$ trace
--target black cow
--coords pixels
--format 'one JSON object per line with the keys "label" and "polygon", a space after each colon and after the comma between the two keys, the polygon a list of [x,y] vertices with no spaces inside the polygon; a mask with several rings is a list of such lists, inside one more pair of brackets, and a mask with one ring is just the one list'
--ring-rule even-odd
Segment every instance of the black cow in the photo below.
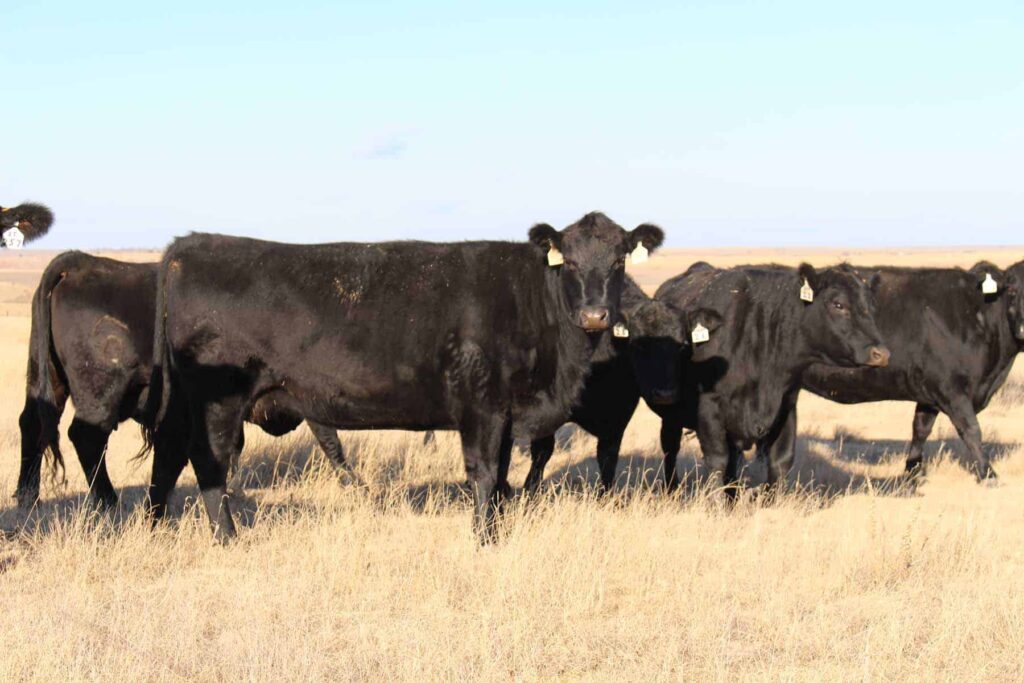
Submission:
{"label": "black cow", "polygon": [[[838,369],[815,364],[804,374],[803,387],[818,395],[843,403],[896,400],[916,402],[911,444],[906,465],[908,473],[921,472],[923,448],[939,411],[948,415],[973,460],[970,468],[979,480],[995,480],[996,474],[983,450],[977,413],[984,409],[1005,380],[1024,341],[1024,261],[1003,271],[989,263],[979,263],[968,271],[958,269],[874,267],[857,269],[867,279],[875,302],[877,324],[892,352],[892,362],[885,368]],[[983,288],[997,290],[986,294]]]}
{"label": "black cow", "polygon": [[747,266],[720,270],[699,262],[681,275],[664,282],[654,297],[680,310],[707,308],[719,313],[721,324],[712,327],[709,341],[694,345],[692,356],[681,377],[681,400],[670,406],[651,405],[662,418],[661,441],[665,456],[665,475],[670,490],[677,486],[676,462],[683,428],[696,430],[705,464],[714,476],[723,478],[727,494],[732,497],[743,459],[742,450],[754,444],[771,452],[768,482],[774,488],[792,465],[796,436],[795,407],[803,371],[814,362],[844,366],[886,366],[889,356],[874,322],[867,286],[853,269],[845,265],[818,270],[805,263],[797,269],[775,266]]}
{"label": "black cow", "polygon": [[[21,507],[32,506],[38,498],[43,453],[51,453],[56,467],[63,467],[58,434],[59,420],[69,396],[75,405],[75,416],[68,432],[89,482],[91,498],[101,506],[115,506],[118,499],[107,473],[104,455],[110,434],[123,420],[134,419],[147,428],[153,423],[144,410],[152,365],[157,263],[128,263],[77,252],[66,252],[53,259],[44,272],[33,299],[26,402],[20,419],[22,457],[16,496]],[[271,395],[258,402],[249,419],[276,436],[296,428],[302,419],[295,414],[276,408]],[[341,448],[333,429],[309,425],[334,463],[343,460]],[[167,447],[183,448],[187,422],[165,432],[172,441]]]}
{"label": "black cow", "polygon": [[[603,491],[608,491],[613,485],[622,439],[641,397],[649,404],[670,404],[678,401],[678,380],[690,343],[688,332],[693,324],[713,325],[718,316],[710,311],[700,311],[687,316],[663,303],[648,297],[632,279],[627,277],[622,296],[621,308],[626,336],[617,336],[612,332],[606,332],[594,356],[592,369],[579,400],[569,419],[597,438],[597,458]],[[555,449],[554,435],[531,442],[532,463],[524,488],[532,493],[540,486],[546,465]]]}
{"label": "black cow", "polygon": [[[560,232],[543,223],[529,230],[531,243],[491,242],[435,243],[409,242],[294,245],[198,233],[175,241],[164,255],[158,282],[157,362],[164,372],[161,412],[174,405],[174,394],[185,392],[193,426],[188,450],[217,539],[235,534],[225,491],[225,477],[243,421],[254,400],[269,391],[281,391],[287,406],[324,424],[347,429],[457,429],[460,433],[465,466],[475,500],[474,527],[483,540],[489,540],[505,494],[513,437],[534,438],[553,433],[567,419],[581,391],[599,335],[618,319],[625,259],[640,244],[650,251],[662,243],[663,231],[648,223],[628,232],[602,214],[593,212]],[[155,463],[152,496],[157,511],[185,463],[185,454]]]}
{"label": "black cow", "polygon": [[[26,202],[14,207],[0,207],[0,235],[13,228],[17,228],[22,234],[25,242],[30,242],[46,234],[53,223],[53,215],[49,208],[41,204]],[[0,240],[0,247],[8,246],[5,241]]]}

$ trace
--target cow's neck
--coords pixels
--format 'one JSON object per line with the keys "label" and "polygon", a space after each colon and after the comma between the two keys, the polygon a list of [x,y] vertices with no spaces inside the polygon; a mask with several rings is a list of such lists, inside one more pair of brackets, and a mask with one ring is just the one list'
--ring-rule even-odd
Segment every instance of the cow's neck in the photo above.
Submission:
{"label": "cow's neck", "polygon": [[[761,347],[762,366],[770,372],[766,373],[778,384],[774,388],[784,392],[792,389],[799,384],[802,374],[814,360],[813,356],[803,334],[802,326],[805,303],[795,300],[769,310],[765,306],[762,319],[773,321],[773,327],[768,331],[769,339]],[[757,305],[764,307],[763,302]]]}
{"label": "cow's neck", "polygon": [[1012,367],[1017,354],[1020,350],[1020,346],[1015,336],[1013,328],[1006,311],[1006,304],[1001,304],[993,331],[993,353],[987,354],[990,361],[980,386],[976,389],[980,395],[973,397],[978,408],[984,407],[998,389],[1002,386]]}
{"label": "cow's neck", "polygon": [[[763,437],[779,413],[784,399],[799,383],[802,372],[809,364],[800,332],[801,312],[799,308],[787,306],[769,306],[758,300],[743,317],[752,324],[739,331],[744,340],[742,344],[750,350],[746,356],[754,361],[751,365],[742,364],[753,370],[739,391],[742,400],[734,402],[731,422],[734,435],[747,439],[755,439]],[[752,327],[761,327],[765,336],[759,340],[751,338],[748,331]],[[770,325],[758,325],[753,321],[771,321]]]}

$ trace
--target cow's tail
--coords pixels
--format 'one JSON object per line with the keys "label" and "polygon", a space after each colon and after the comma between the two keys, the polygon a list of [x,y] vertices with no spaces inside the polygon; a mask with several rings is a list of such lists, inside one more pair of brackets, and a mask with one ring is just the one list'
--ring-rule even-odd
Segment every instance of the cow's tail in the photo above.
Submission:
{"label": "cow's tail", "polygon": [[55,349],[52,331],[51,295],[55,288],[74,266],[81,253],[77,252],[66,252],[56,257],[45,269],[33,298],[26,397],[26,404],[20,420],[23,443],[23,452],[31,448],[28,441],[35,441],[35,453],[43,456],[49,464],[53,480],[64,481],[64,462],[59,443],[59,425],[68,391],[66,374]]}
{"label": "cow's tail", "polygon": [[147,449],[151,447],[166,416],[171,399],[172,380],[171,375],[171,356],[166,333],[166,289],[165,285],[171,261],[171,249],[168,249],[158,268],[156,285],[152,372],[144,412],[146,418],[143,422],[143,439]]}

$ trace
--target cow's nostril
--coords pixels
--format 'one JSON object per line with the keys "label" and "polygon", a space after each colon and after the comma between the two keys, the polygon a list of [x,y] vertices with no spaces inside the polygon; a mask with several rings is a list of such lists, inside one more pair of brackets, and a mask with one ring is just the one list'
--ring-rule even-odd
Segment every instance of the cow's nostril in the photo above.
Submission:
{"label": "cow's nostril", "polygon": [[579,313],[579,320],[582,327],[588,330],[602,330],[607,328],[610,316],[608,308],[591,306],[582,308]]}
{"label": "cow's nostril", "polygon": [[874,367],[887,367],[890,357],[890,352],[885,346],[872,346],[869,351],[869,358],[868,365]]}
{"label": "cow's nostril", "polygon": [[652,392],[652,402],[658,405],[667,405],[675,402],[677,397],[677,392],[670,390],[656,390]]}

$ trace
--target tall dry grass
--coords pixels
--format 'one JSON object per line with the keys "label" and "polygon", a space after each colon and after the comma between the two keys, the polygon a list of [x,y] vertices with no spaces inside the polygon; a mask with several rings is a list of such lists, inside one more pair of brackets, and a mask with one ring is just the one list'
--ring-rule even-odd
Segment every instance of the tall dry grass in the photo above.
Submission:
{"label": "tall dry grass", "polygon": [[[1004,452],[996,465],[1004,483],[994,490],[981,487],[954,462],[962,451],[949,424],[941,421],[929,446],[930,476],[919,489],[901,486],[900,475],[913,407],[888,403],[845,408],[810,396],[801,400],[797,481],[801,490],[769,502],[748,494],[731,510],[702,483],[695,442],[685,440],[682,464],[694,483],[687,495],[669,499],[660,492],[656,419],[643,411],[627,432],[617,492],[603,499],[594,493],[593,438],[565,430],[542,497],[512,503],[502,543],[481,549],[472,535],[457,439],[448,433],[426,447],[416,433],[342,433],[355,469],[351,482],[338,482],[304,431],[277,440],[249,431],[240,479],[240,538],[228,547],[213,546],[190,471],[181,480],[170,523],[151,532],[139,511],[148,471],[130,460],[140,442],[130,423],[114,434],[107,461],[124,500],[116,515],[95,514],[84,505],[85,484],[69,444],[68,484],[46,486],[42,504],[26,515],[7,500],[0,509],[0,680],[358,679],[559,680],[1023,680],[1024,671],[1024,456],[1016,371],[1013,385],[981,416],[988,443]],[[0,491],[13,493],[17,469],[17,418],[22,398],[27,318],[0,317],[0,446]],[[521,483],[527,468],[526,456],[517,450],[511,477]],[[755,483],[762,474],[753,462],[747,476]]]}

